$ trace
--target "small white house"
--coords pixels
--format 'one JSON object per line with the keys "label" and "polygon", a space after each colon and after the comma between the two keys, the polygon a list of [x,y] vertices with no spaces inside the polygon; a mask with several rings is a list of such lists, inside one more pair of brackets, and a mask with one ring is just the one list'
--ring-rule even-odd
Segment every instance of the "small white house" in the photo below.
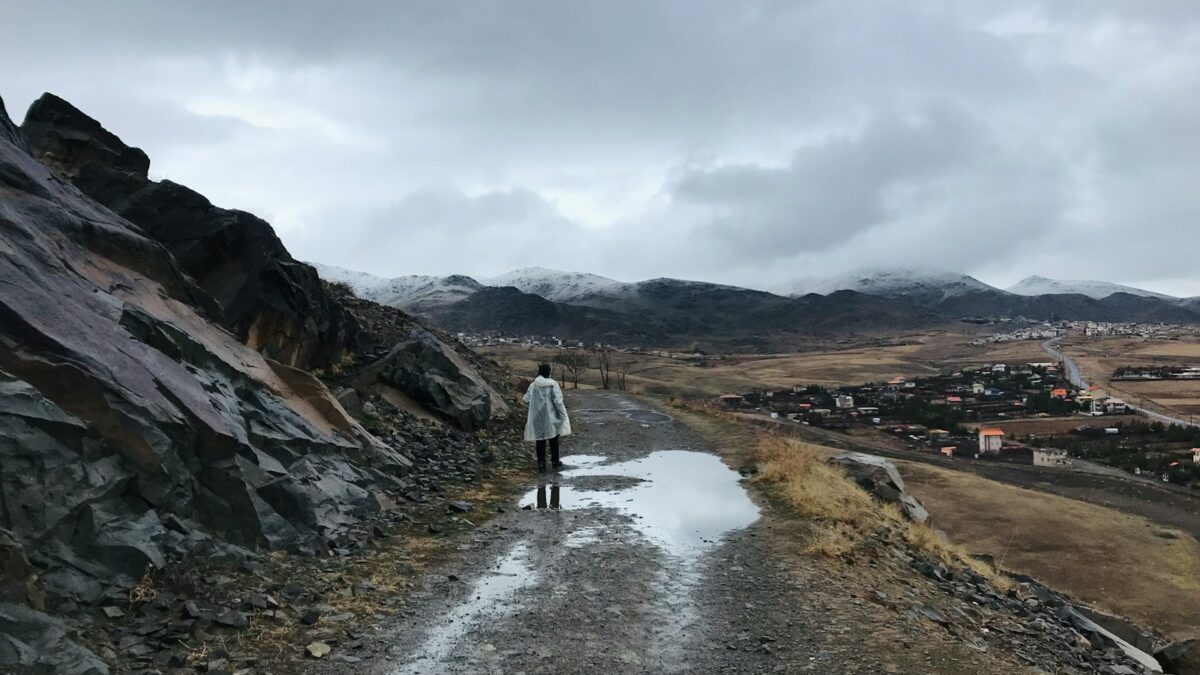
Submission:
{"label": "small white house", "polygon": [[1002,448],[1005,435],[1004,431],[997,428],[984,428],[979,431],[979,449],[981,454],[998,454]]}
{"label": "small white house", "polygon": [[985,391],[985,387],[983,383],[979,382],[973,382],[972,385],[972,393],[976,395],[982,395]]}
{"label": "small white house", "polygon": [[839,409],[849,409],[854,407],[854,398],[850,395],[837,395],[835,398],[835,407]]}
{"label": "small white house", "polygon": [[1194,463],[1200,464],[1200,448],[1192,448],[1191,451]]}

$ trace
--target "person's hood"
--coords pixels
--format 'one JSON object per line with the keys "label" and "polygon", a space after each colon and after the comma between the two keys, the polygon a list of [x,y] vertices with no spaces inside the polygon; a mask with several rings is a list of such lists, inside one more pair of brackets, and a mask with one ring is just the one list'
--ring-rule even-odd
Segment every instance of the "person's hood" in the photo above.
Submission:
{"label": "person's hood", "polygon": [[536,386],[545,387],[553,387],[556,383],[553,379],[544,377],[539,375],[535,379],[532,383]]}

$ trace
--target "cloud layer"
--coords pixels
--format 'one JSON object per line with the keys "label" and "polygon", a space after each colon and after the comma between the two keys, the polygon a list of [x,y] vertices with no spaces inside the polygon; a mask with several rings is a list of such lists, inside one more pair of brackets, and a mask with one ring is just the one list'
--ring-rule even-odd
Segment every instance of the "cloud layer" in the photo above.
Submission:
{"label": "cloud layer", "polygon": [[5,9],[0,36],[0,91],[15,116],[43,90],[63,95],[152,156],[152,173],[191,185],[220,204],[250,210],[271,220],[296,256],[387,275],[454,272],[485,276],[532,264],[600,273],[624,279],[672,275],[770,288],[794,280],[870,267],[926,267],[964,271],[1003,286],[1027,275],[1109,279],[1179,294],[1200,295],[1198,182],[1200,175],[1200,7],[1193,2],[920,2],[888,7],[872,2],[674,1],[426,3],[33,3]]}

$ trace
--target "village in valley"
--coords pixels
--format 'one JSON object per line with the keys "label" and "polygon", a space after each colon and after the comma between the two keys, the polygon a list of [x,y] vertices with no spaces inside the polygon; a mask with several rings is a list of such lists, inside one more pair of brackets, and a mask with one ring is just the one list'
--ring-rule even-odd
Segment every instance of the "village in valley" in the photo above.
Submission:
{"label": "village in valley", "polygon": [[869,434],[889,438],[896,448],[948,457],[1024,464],[1049,468],[1070,468],[1076,463],[1094,463],[1119,469],[1134,475],[1200,489],[1200,427],[1165,424],[1136,414],[1125,401],[1094,388],[1075,389],[1064,376],[1062,364],[1053,362],[999,363],[928,377],[894,377],[884,382],[831,388],[814,385],[722,395],[713,404],[725,409],[763,416],[773,420],[857,435]]}
{"label": "village in valley", "polygon": [[[915,459],[964,460],[1059,471],[1102,472],[1200,491],[1200,424],[1175,424],[1146,410],[1155,401],[1137,394],[1132,401],[1109,388],[1083,383],[1075,363],[1056,359],[1052,346],[1065,339],[1094,341],[1129,339],[1151,345],[1192,344],[1200,333],[1195,326],[1154,323],[1002,321],[988,324],[957,344],[984,354],[1045,355],[1047,360],[996,361],[980,366],[978,360],[938,374],[896,376],[860,384],[802,381],[790,386],[757,382],[749,364],[760,362],[752,355],[686,350],[648,350],[542,336],[458,334],[463,343],[490,350],[498,358],[532,358],[551,362],[564,381],[574,386],[601,362],[615,364],[621,390],[631,372],[640,389],[654,386],[644,376],[671,368],[697,372],[696,378],[714,384],[722,380],[713,369],[732,374],[742,386],[708,400],[714,408],[802,430],[815,429],[879,443]],[[1137,360],[1114,369],[1107,379],[1114,389],[1127,383],[1200,380],[1200,366],[1177,362],[1148,364]],[[802,363],[841,353],[836,350],[791,357]],[[903,339],[884,348],[903,348]]]}

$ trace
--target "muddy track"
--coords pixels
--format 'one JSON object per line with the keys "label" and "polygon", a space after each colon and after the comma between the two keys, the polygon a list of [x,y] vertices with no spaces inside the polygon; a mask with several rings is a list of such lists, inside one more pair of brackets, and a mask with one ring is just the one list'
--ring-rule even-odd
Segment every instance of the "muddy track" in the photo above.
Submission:
{"label": "muddy track", "polygon": [[[856,633],[881,634],[865,616],[877,614],[847,589],[798,570],[774,549],[790,540],[770,524],[773,506],[711,452],[705,440],[666,413],[621,393],[588,391],[567,393],[576,434],[563,442],[565,470],[541,478],[507,508],[458,542],[458,558],[423,578],[392,618],[365,639],[348,663],[326,662],[320,672],[389,675],[440,673],[881,672],[960,672],[956,668],[939,668],[940,655],[905,646],[906,654],[865,652]],[[960,654],[954,653],[952,662],[966,665]]]}

